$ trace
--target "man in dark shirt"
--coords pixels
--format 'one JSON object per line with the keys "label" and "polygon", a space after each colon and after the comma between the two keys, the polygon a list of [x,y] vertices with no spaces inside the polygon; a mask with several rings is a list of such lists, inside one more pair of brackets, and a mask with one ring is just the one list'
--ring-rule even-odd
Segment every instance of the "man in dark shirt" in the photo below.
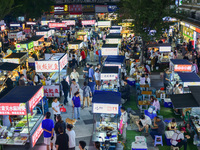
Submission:
{"label": "man in dark shirt", "polygon": [[165,131],[165,124],[158,116],[154,118],[154,123],[152,127],[151,126],[151,130],[150,134],[152,137],[154,141],[155,139],[155,135],[163,135]]}
{"label": "man in dark shirt", "polygon": [[78,68],[78,63],[76,59],[75,58],[75,54],[74,56],[73,54],[71,63],[72,69],[72,70],[76,68],[76,64]]}
{"label": "man in dark shirt", "polygon": [[6,74],[5,76],[5,83],[7,87],[8,90],[11,90],[13,87],[13,82]]}
{"label": "man in dark shirt", "polygon": [[61,81],[62,88],[64,95],[64,104],[65,106],[67,102],[68,104],[68,98],[67,100],[69,91],[70,90],[68,82],[66,80],[66,76],[64,76],[63,79],[63,81]]}
{"label": "man in dark shirt", "polygon": [[32,58],[33,58],[37,61],[38,60],[37,55],[32,52],[30,53]]}
{"label": "man in dark shirt", "polygon": [[87,62],[85,69],[84,67],[83,72],[85,76],[85,81],[88,82],[89,74],[89,70],[90,66]]}
{"label": "man in dark shirt", "polygon": [[63,132],[65,131],[64,130],[63,127],[59,127],[58,131],[59,131],[60,134],[58,136],[55,143],[56,145],[56,149],[59,150],[68,150],[69,148],[69,138],[67,134]]}
{"label": "man in dark shirt", "polygon": [[121,92],[121,96],[124,100],[125,99],[129,100],[130,96],[130,86],[128,85],[127,80],[124,80],[124,88],[122,88]]}

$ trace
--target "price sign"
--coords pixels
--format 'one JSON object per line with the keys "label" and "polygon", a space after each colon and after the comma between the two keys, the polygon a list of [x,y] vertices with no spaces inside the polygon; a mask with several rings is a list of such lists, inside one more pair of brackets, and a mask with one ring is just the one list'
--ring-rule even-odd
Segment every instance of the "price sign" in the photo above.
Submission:
{"label": "price sign", "polygon": [[177,72],[191,72],[192,70],[192,65],[175,65],[174,67],[174,71]]}
{"label": "price sign", "polygon": [[93,106],[93,113],[99,113],[114,114],[118,114],[118,112],[119,108],[117,107],[119,107],[118,104],[106,104],[98,103],[94,103]]}

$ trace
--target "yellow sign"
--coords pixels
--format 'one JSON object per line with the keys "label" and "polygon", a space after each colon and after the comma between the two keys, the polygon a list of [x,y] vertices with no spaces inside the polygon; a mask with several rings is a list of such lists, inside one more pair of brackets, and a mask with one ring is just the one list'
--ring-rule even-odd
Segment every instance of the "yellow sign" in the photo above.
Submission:
{"label": "yellow sign", "polygon": [[196,29],[196,27],[190,25],[190,28],[195,31]]}
{"label": "yellow sign", "polygon": [[180,22],[180,24],[184,26],[186,24],[184,22]]}
{"label": "yellow sign", "polygon": [[64,5],[64,11],[67,12],[68,10],[68,5]]}
{"label": "yellow sign", "polygon": [[126,27],[135,26],[131,24],[133,23],[118,23],[118,25],[120,25],[124,27]]}

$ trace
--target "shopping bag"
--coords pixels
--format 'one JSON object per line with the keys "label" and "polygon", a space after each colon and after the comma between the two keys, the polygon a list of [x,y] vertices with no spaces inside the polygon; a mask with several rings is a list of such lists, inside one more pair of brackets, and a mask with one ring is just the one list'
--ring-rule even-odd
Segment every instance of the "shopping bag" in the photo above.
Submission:
{"label": "shopping bag", "polygon": [[60,109],[60,112],[66,112],[66,109],[63,105]]}

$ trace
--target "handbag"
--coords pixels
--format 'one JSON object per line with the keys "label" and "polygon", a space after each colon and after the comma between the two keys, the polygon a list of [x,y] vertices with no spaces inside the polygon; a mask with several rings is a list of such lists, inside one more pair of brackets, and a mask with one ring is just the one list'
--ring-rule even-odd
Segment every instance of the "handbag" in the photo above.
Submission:
{"label": "handbag", "polygon": [[63,105],[60,109],[60,112],[66,112],[66,109]]}

